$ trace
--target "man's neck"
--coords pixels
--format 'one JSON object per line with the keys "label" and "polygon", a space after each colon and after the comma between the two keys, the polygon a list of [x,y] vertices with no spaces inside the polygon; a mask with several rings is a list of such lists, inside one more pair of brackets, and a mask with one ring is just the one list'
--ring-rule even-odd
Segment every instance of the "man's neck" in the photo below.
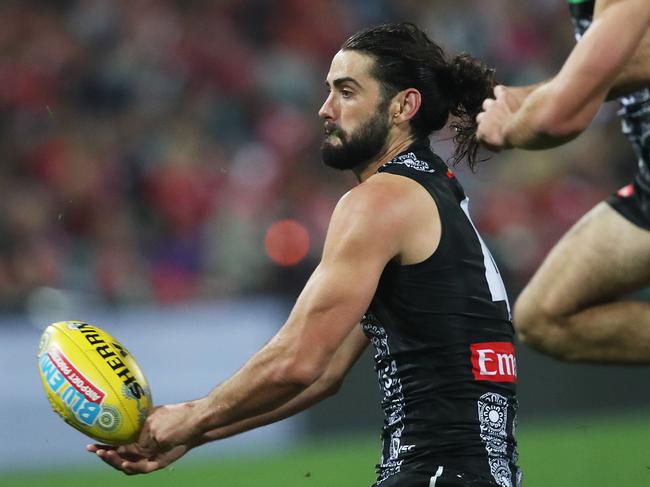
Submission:
{"label": "man's neck", "polygon": [[359,183],[363,182],[376,173],[379,168],[396,157],[396,156],[409,148],[415,141],[415,136],[409,136],[407,137],[389,144],[386,149],[381,152],[374,161],[362,169],[353,171]]}

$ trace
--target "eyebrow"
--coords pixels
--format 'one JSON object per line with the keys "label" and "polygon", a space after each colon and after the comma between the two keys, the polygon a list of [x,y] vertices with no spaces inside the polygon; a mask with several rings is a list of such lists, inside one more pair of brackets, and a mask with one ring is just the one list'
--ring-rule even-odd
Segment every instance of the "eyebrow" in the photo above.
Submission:
{"label": "eyebrow", "polygon": [[[353,78],[349,77],[341,77],[343,78],[338,78],[334,80],[333,80],[332,84],[336,87],[340,87],[341,85],[346,83],[350,83],[355,85],[360,89],[362,88],[359,82]],[[326,79],[325,84],[326,86],[330,86],[329,82]]]}

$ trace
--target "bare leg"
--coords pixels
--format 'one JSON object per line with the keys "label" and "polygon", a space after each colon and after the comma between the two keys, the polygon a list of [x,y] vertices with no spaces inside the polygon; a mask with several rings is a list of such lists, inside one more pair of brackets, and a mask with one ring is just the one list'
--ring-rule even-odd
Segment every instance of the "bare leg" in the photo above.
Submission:
{"label": "bare leg", "polygon": [[605,203],[601,203],[584,216],[556,245],[520,296],[515,305],[514,322],[521,339],[538,350],[564,360],[625,363],[650,363],[650,303],[639,301],[618,301],[621,296],[644,287],[650,283],[650,233],[632,224]]}

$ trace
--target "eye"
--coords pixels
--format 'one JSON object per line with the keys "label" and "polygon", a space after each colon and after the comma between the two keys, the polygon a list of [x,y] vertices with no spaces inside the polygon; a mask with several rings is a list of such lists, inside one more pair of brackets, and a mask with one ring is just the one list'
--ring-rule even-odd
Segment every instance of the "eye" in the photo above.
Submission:
{"label": "eye", "polygon": [[344,98],[348,98],[352,97],[353,93],[353,92],[345,88],[344,88],[342,89],[341,90],[341,96]]}

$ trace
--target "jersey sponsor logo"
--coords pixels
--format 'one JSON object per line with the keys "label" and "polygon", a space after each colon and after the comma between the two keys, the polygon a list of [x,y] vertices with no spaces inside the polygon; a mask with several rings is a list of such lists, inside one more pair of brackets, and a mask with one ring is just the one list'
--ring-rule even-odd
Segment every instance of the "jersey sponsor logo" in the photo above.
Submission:
{"label": "jersey sponsor logo", "polygon": [[483,342],[470,345],[471,355],[472,370],[475,380],[480,380],[498,382],[517,382],[516,358],[513,344],[509,342]]}

